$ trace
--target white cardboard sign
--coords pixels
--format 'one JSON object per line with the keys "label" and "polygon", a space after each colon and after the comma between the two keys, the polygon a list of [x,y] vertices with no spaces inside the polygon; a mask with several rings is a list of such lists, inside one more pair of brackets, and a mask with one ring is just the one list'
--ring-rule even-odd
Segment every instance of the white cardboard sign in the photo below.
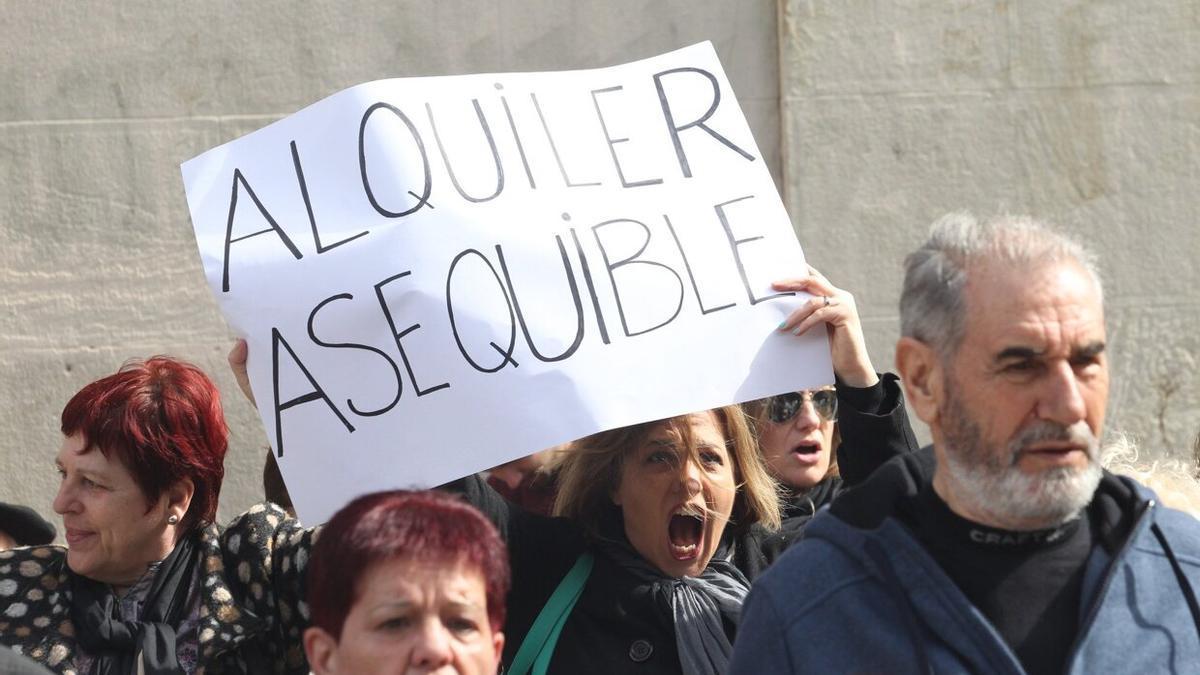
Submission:
{"label": "white cardboard sign", "polygon": [[227,320],[250,344],[249,372],[260,414],[301,519],[317,524],[358,494],[387,488],[435,485],[592,432],[831,382],[832,376],[824,331],[798,339],[775,328],[804,298],[773,293],[769,282],[805,271],[803,255],[769,174],[711,45],[704,43],[639,62],[589,71],[473,75],[382,80],[354,86],[181,165],[187,197],[205,274]]}

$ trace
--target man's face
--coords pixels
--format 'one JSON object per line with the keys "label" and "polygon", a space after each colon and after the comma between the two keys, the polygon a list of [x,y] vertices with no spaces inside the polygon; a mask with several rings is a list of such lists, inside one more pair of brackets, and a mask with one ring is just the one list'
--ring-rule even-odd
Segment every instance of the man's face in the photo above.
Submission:
{"label": "man's face", "polygon": [[1013,529],[1047,528],[1075,516],[1090,500],[1100,476],[1097,454],[1108,394],[1108,373],[1101,293],[1087,272],[1072,260],[1025,269],[981,261],[971,268],[965,292],[966,305],[965,332],[957,353],[944,363],[938,411],[932,425],[935,439],[940,441],[939,464],[946,467],[936,484],[953,508],[955,499],[966,504],[963,515]]}

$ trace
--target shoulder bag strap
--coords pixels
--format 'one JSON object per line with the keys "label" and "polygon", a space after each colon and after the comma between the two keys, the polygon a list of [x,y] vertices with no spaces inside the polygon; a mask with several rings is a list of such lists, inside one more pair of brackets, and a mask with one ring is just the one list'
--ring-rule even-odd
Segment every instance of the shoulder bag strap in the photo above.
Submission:
{"label": "shoulder bag strap", "polygon": [[541,675],[545,673],[562,629],[580,595],[593,567],[594,559],[591,553],[582,553],[551,595],[526,635],[512,662],[508,675]]}

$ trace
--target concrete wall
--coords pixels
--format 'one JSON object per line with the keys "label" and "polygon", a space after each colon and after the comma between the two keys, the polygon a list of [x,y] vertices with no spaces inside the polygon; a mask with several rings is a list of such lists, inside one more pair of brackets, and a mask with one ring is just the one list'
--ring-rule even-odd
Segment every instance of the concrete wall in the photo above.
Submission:
{"label": "concrete wall", "polygon": [[783,5],[780,44],[785,199],[810,262],[857,295],[876,367],[892,367],[892,346],[898,334],[897,302],[903,256],[921,241],[931,221],[948,210],[1031,213],[1060,224],[1099,252],[1106,283],[1108,328],[1113,371],[1108,428],[1129,431],[1151,455],[1189,452],[1200,428],[1200,232],[1196,222],[1200,168],[1200,4],[1183,0],[1147,0],[1140,2],[910,0],[886,2],[787,0]]}
{"label": "concrete wall", "polygon": [[221,385],[233,433],[220,516],[225,520],[261,496],[260,474],[266,439],[257,418],[238,393],[223,361],[231,339],[203,278],[185,204],[178,163],[349,86],[384,77],[601,67],[643,58],[703,40],[713,40],[770,168],[779,176],[777,7],[773,0],[697,5],[686,0],[610,0],[606,2],[427,0],[349,3],[331,1],[162,3],[146,0],[89,3],[1,1],[0,6],[0,307],[0,500],[28,503],[49,516],[57,481],[52,462],[60,441],[57,417],[67,399],[85,383],[112,372],[127,358],[167,352],[200,363]]}

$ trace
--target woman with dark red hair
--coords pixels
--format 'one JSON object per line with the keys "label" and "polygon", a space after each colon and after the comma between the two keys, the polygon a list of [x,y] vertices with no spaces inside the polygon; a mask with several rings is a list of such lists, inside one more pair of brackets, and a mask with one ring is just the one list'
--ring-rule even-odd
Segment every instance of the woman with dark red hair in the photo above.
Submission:
{"label": "woman with dark red hair", "polygon": [[362,496],[341,509],[324,527],[312,553],[309,569],[308,599],[313,625],[303,635],[309,661],[316,675],[368,675],[397,672],[455,672],[461,675],[494,675],[500,661],[509,573],[507,552],[494,526],[480,512],[452,495],[427,491],[391,491]]}
{"label": "woman with dark red hair", "polygon": [[53,509],[62,516],[67,548],[44,546],[0,552],[0,645],[6,645],[60,673],[110,675],[193,673],[201,668],[211,673],[308,672],[301,646],[301,575],[311,535],[275,506],[257,505],[224,530],[214,525],[227,445],[227,431],[216,386],[199,368],[168,357],[128,363],[116,373],[85,386],[67,403],[61,418],[62,443],[55,462],[62,479]]}

